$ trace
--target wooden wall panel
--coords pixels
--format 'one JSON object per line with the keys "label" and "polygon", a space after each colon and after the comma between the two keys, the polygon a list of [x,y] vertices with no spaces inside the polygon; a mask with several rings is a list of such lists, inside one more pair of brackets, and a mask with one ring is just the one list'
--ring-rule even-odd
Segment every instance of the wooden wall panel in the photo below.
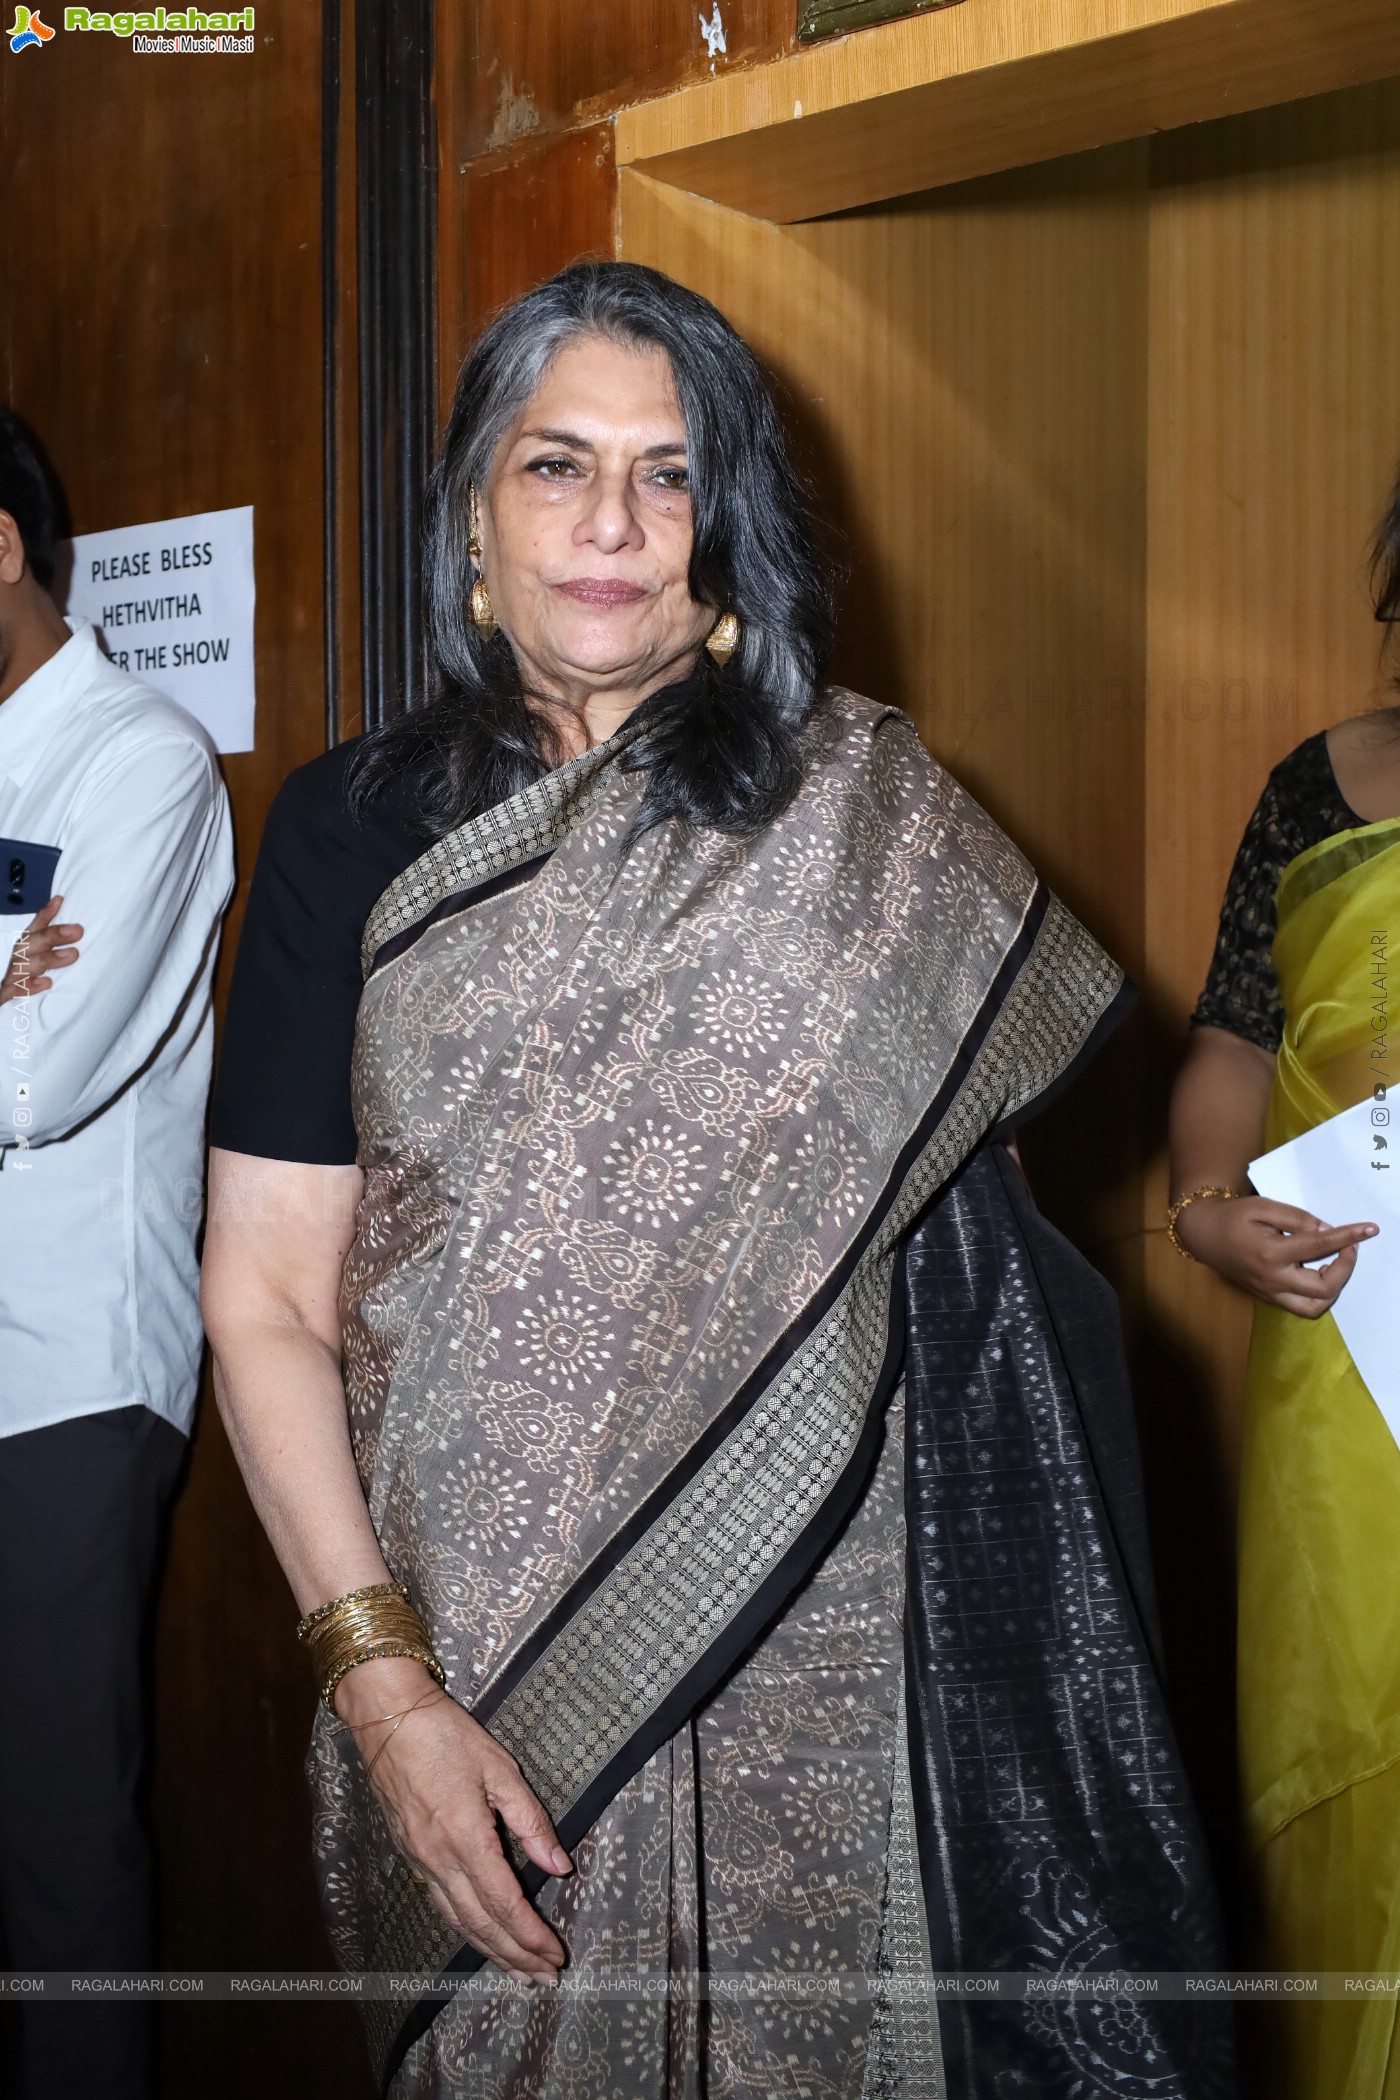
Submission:
{"label": "wooden wall panel", "polygon": [[792,222],[1013,167],[1045,165],[1054,157],[1391,75],[1398,61],[1390,0],[1020,0],[1013,6],[971,4],[925,14],[814,47],[758,70],[727,73],[619,114],[619,163],[753,215]]}
{"label": "wooden wall panel", "polygon": [[[580,255],[615,252],[614,113],[628,104],[694,81],[747,69],[795,46],[796,0],[742,0],[681,7],[643,0],[583,8],[573,0],[544,0],[527,8],[500,0],[435,0],[439,142],[439,366],[444,410],[464,351],[490,313]],[[720,24],[726,49],[712,53],[701,27],[702,12],[709,27]]]}
{"label": "wooden wall panel", "polygon": [[612,125],[602,124],[529,142],[470,163],[461,181],[462,208],[451,223],[444,223],[439,246],[440,374],[444,414],[465,349],[494,312],[570,262],[584,256],[611,256],[615,244],[615,185]]}
{"label": "wooden wall panel", "polygon": [[[462,162],[540,132],[577,127],[637,100],[776,55],[795,44],[796,0],[696,0],[694,5],[659,5],[656,0],[607,0],[607,4],[580,5],[578,0],[533,0],[529,7],[508,0],[449,0],[452,61],[466,83],[458,145]],[[725,50],[712,53],[700,21],[701,15],[722,28]]]}
{"label": "wooden wall panel", "polygon": [[[141,57],[113,36],[68,34],[0,65],[6,161],[0,390],[34,420],[66,481],[79,531],[252,502],[255,510],[257,703],[256,750],[224,761],[234,807],[241,902],[269,800],[288,770],[323,748],[319,9],[260,10],[257,52],[244,58]],[[155,1807],[161,1842],[164,1958],[176,1966],[328,1967],[310,1873],[308,1801],[300,1769],[312,1706],[289,1595],[255,1520],[206,1391],[167,1574],[159,1646]],[[165,2090],[219,2100],[370,2090],[354,2013],[331,2007],[278,2011],[210,2004],[167,2015]],[[219,986],[225,983],[240,914],[235,906],[225,938]],[[275,1017],[270,1017],[268,1087],[277,1084]]]}

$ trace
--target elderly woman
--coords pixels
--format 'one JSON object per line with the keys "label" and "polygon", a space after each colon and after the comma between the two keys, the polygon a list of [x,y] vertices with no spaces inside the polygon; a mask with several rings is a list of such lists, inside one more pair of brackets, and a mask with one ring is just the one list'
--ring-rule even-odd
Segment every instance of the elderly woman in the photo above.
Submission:
{"label": "elderly woman", "polygon": [[433,706],[291,776],[269,817],[238,962],[219,1079],[204,1298],[222,1408],[251,1492],[296,1596],[324,1700],[311,1755],[323,1897],[342,1959],[369,1976],[370,2026],[386,2090],[504,2100],[895,2094],[1123,2091],[1149,2059],[1157,2098],[1229,2091],[1228,2049],[1207,2014],[1178,2029],[1138,2008],[937,2007],[931,1969],[1192,1966],[1215,1959],[1210,1900],[1143,1630],[1148,1606],[1106,1294],[1039,1220],[995,1135],[1060,1082],[1114,1017],[1121,975],[892,709],[825,686],[829,598],[773,406],[751,354],[709,303],[646,269],[577,265],[497,318],[465,364],[429,502]]}

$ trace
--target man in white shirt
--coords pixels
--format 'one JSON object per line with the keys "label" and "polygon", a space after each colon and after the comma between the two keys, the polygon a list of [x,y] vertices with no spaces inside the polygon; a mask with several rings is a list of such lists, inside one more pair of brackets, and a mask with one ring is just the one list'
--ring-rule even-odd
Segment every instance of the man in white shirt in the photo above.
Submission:
{"label": "man in white shirt", "polygon": [[[111,665],[86,623],[65,624],[50,598],[56,513],[51,482],[24,425],[0,409],[0,962],[7,965],[0,993],[0,1613],[10,1694],[0,1715],[0,1936],[13,1969],[141,1969],[152,1962],[149,1858],[140,1810],[146,1698],[141,1666],[165,1516],[181,1467],[195,1401],[201,1347],[196,1254],[212,1039],[211,982],[220,925],[234,882],[228,804],[209,738],[181,708]],[[145,2100],[150,2090],[150,2025],[139,2011],[38,2007],[23,2015],[24,2100]]]}

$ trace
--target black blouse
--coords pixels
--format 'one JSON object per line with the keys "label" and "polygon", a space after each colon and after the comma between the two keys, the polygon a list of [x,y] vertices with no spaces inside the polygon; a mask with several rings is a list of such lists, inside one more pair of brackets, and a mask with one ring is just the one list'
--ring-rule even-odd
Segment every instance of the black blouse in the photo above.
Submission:
{"label": "black blouse", "polygon": [[362,989],[359,944],[368,913],[389,883],[426,849],[426,840],[410,824],[410,783],[394,782],[361,818],[351,811],[346,797],[346,771],[360,740],[355,738],[290,773],[271,806],[258,853],[234,967],[212,1098],[210,1142],[231,1151],[312,1164],[354,1164],[357,1149],[350,1085],[355,1020]]}
{"label": "black blouse", "polygon": [[1274,1054],[1282,1043],[1284,1016],[1272,959],[1276,925],[1275,898],[1282,871],[1300,853],[1329,836],[1366,823],[1343,799],[1329,756],[1324,732],[1308,738],[1274,768],[1242,838],[1226,890],[1212,963],[1192,1022],[1225,1029]]}

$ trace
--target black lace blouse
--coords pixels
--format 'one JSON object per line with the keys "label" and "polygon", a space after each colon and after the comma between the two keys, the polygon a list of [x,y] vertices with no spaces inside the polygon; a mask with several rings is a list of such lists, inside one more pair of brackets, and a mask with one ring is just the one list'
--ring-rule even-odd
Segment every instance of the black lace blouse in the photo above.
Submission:
{"label": "black lace blouse", "polygon": [[1271,958],[1276,927],[1275,894],[1284,869],[1295,856],[1328,836],[1366,823],[1343,799],[1328,754],[1325,732],[1306,739],[1274,768],[1244,834],[1225,893],[1216,945],[1206,984],[1192,1018],[1194,1024],[1223,1028],[1274,1054],[1282,1041],[1284,1014]]}

